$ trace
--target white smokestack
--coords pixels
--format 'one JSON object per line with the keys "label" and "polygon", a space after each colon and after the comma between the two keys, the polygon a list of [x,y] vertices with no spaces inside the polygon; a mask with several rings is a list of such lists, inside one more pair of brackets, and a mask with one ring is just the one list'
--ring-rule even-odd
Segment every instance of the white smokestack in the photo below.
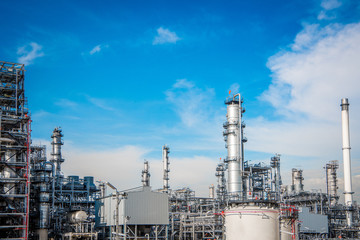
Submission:
{"label": "white smokestack", "polygon": [[[341,101],[342,126],[342,150],[343,154],[344,176],[344,191],[345,205],[350,208],[353,204],[352,191],[351,168],[350,153],[350,144],[349,121],[349,106],[348,99],[344,97]],[[351,211],[347,211],[347,222],[348,226],[352,226],[352,215]]]}

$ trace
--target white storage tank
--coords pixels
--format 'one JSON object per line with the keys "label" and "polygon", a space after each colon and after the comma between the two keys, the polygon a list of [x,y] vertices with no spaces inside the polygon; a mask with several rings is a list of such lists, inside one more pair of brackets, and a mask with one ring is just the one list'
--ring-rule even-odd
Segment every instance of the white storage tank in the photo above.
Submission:
{"label": "white storage tank", "polygon": [[293,221],[295,220],[291,218],[282,218],[280,221],[280,230],[281,240],[298,240],[298,232],[297,221]]}
{"label": "white storage tank", "polygon": [[230,207],[224,212],[225,216],[225,232],[226,240],[240,240],[238,239],[255,240],[263,239],[270,240],[280,240],[279,223],[279,209],[276,204],[266,203],[242,203],[240,204],[234,204]]}

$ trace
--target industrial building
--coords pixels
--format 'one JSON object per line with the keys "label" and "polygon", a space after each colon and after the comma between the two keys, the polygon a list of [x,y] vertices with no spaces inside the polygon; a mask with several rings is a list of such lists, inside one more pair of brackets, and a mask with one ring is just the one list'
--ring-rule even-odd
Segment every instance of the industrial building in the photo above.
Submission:
{"label": "industrial building", "polygon": [[[170,166],[170,147],[166,145],[162,146],[163,176],[163,186],[159,189],[151,189],[150,168],[151,162],[145,161],[143,169],[139,169],[141,176],[133,189],[121,189],[107,181],[98,181],[95,186],[94,176],[65,176],[61,169],[61,164],[66,160],[62,158],[63,130],[57,126],[50,135],[52,148],[49,160],[46,154],[46,146],[31,145],[31,115],[27,107],[24,85],[25,73],[24,65],[0,61],[0,150],[1,154],[0,169],[0,239],[117,239],[224,239],[228,240],[243,239],[258,239],[281,240],[300,239],[329,239],[333,238],[354,239],[360,238],[360,230],[359,207],[353,199],[351,172],[349,123],[349,103],[347,98],[341,99],[341,108],[343,140],[343,157],[342,161],[331,161],[324,166],[326,192],[316,191],[306,191],[303,182],[303,170],[294,168],[291,173],[293,178],[290,185],[284,185],[281,176],[281,156],[276,154],[266,163],[252,163],[244,156],[244,148],[247,140],[244,136],[243,101],[240,94],[231,95],[224,101],[227,108],[223,134],[227,155],[211,174],[216,180],[217,186],[209,185],[209,197],[197,197],[192,189],[186,187],[178,189],[171,189]],[[344,204],[339,201],[337,172],[340,162],[344,163]]]}

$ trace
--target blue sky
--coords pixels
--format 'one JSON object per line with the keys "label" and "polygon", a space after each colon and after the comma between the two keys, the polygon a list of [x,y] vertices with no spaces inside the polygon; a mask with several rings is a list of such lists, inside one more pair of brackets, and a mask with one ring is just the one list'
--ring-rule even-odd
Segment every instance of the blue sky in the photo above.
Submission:
{"label": "blue sky", "polygon": [[65,174],[91,175],[128,187],[141,184],[139,176],[143,159],[149,159],[152,167],[155,188],[161,186],[161,146],[168,143],[171,148],[173,185],[180,187],[186,185],[206,193],[206,186],[215,181],[213,174],[218,158],[226,156],[222,134],[222,123],[225,119],[225,107],[223,103],[229,91],[241,93],[245,101],[246,112],[244,118],[247,124],[246,135],[248,139],[246,157],[255,161],[267,161],[275,153],[282,154],[284,177],[294,167],[302,167],[310,185],[322,184],[322,167],[328,160],[341,159],[340,98],[350,97],[354,178],[360,178],[359,150],[360,138],[357,133],[360,107],[359,82],[360,5],[357,1],[343,0],[296,0],[290,1],[104,1],[19,1],[2,3],[2,23],[0,54],[1,60],[26,63],[26,94],[31,112],[34,143],[47,143],[54,127],[62,126],[65,137],[64,155],[67,160],[63,167]]}

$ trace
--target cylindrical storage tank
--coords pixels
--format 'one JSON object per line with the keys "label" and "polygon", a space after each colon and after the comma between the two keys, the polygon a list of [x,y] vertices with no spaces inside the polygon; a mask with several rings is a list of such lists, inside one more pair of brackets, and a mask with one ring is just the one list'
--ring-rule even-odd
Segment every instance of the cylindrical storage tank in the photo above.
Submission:
{"label": "cylindrical storage tank", "polygon": [[40,206],[39,210],[40,214],[39,223],[39,228],[48,228],[49,226],[49,207],[50,207],[48,203],[41,203]]}
{"label": "cylindrical storage tank", "polygon": [[87,188],[89,185],[89,189],[91,190],[95,190],[96,188],[95,184],[94,183],[94,177],[90,176],[85,176],[84,178],[84,182]]}
{"label": "cylindrical storage tank", "polygon": [[68,176],[68,182],[65,186],[65,188],[70,189],[83,189],[84,186],[80,183],[79,176],[71,175],[73,176]]}
{"label": "cylindrical storage tank", "polygon": [[73,212],[68,215],[69,219],[70,222],[73,223],[77,223],[84,222],[86,221],[88,216],[86,212],[84,211],[75,211],[77,212]]}
{"label": "cylindrical storage tank", "polygon": [[261,205],[249,204],[238,204],[234,206],[229,207],[225,212],[225,234],[226,240],[237,240],[241,239],[250,240],[257,240],[261,239],[272,240],[280,240],[279,225],[279,210],[277,206],[273,204],[266,204]]}
{"label": "cylindrical storage tank", "polygon": [[297,225],[295,220],[291,218],[282,218],[280,221],[280,239],[283,240],[297,240],[298,238],[297,229]]}

